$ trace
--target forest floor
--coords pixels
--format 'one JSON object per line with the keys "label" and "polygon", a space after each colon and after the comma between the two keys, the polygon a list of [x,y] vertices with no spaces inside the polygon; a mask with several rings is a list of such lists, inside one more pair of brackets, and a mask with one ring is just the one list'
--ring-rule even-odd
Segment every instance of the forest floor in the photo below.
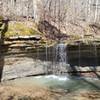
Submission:
{"label": "forest floor", "polygon": [[8,86],[3,84],[1,85],[0,86],[0,99],[3,100],[100,100],[100,91],[88,91],[84,90],[72,92],[58,92],[57,90],[53,90],[38,86],[34,85],[32,86],[34,87],[24,87]]}

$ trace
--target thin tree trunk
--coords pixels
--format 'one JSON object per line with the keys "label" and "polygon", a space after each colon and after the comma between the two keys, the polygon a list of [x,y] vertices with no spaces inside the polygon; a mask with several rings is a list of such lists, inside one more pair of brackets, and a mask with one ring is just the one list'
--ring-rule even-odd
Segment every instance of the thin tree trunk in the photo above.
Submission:
{"label": "thin tree trunk", "polygon": [[96,4],[95,13],[94,22],[98,21],[97,20],[98,14],[98,6],[99,0],[96,0]]}

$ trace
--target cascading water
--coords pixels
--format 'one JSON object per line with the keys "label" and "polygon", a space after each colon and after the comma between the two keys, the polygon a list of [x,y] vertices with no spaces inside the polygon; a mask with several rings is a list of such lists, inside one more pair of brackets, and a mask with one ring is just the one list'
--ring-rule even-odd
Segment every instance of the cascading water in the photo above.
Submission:
{"label": "cascading water", "polygon": [[66,45],[62,43],[61,43],[57,45],[56,48],[56,57],[58,58],[56,58],[58,62],[62,64],[66,63]]}
{"label": "cascading water", "polygon": [[94,56],[95,60],[95,64],[97,67],[98,63],[97,54],[97,46],[94,42],[93,46],[94,44],[94,54],[95,58]]}
{"label": "cascading water", "polygon": [[60,74],[65,71],[68,63],[67,57],[68,59],[67,54],[67,46],[63,43],[62,42],[58,44],[57,45],[54,49],[55,49],[55,64],[53,70],[53,74]]}
{"label": "cascading water", "polygon": [[78,60],[79,58],[78,62],[79,67],[81,63],[81,44],[79,42],[79,57]]}
{"label": "cascading water", "polygon": [[46,61],[47,63],[47,64],[44,69],[45,69],[47,75],[50,67],[48,63],[48,56],[49,58],[48,53],[48,45],[46,41],[45,50],[45,57],[44,66]]}
{"label": "cascading water", "polygon": [[46,62],[48,59],[48,46],[46,41],[45,51],[46,53],[45,52],[46,56]]}

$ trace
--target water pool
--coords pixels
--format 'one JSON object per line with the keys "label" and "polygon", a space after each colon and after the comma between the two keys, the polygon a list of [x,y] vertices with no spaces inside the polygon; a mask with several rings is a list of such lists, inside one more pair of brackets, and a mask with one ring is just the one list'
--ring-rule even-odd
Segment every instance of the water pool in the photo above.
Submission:
{"label": "water pool", "polygon": [[87,90],[85,89],[90,90],[100,90],[100,80],[96,78],[87,78],[81,77],[83,78],[77,77],[73,77],[61,76],[51,75],[48,75],[44,76],[35,76],[22,78],[8,81],[7,80],[6,84],[11,84],[17,86],[25,86],[23,87],[28,86],[32,86],[37,85],[45,87],[57,89],[61,89],[73,91],[76,91],[84,89]]}

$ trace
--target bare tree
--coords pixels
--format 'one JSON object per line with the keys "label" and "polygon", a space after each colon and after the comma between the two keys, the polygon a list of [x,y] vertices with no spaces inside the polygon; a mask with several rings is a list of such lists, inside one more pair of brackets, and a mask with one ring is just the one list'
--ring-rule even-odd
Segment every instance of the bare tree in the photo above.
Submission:
{"label": "bare tree", "polygon": [[96,5],[95,9],[95,13],[94,22],[98,21],[97,20],[98,14],[98,8],[99,0],[96,0],[96,2],[95,7]]}

